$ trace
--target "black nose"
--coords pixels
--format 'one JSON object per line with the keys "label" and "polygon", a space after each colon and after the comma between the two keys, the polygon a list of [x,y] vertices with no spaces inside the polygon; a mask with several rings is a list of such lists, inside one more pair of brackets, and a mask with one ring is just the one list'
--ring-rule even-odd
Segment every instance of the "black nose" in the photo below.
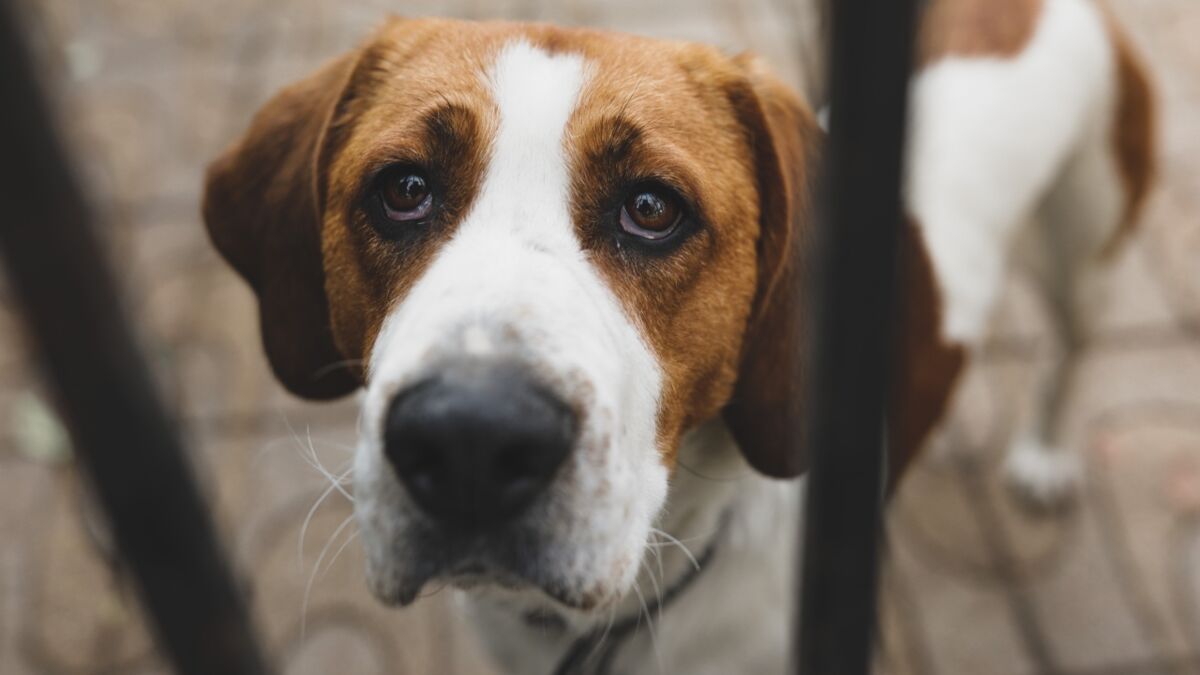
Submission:
{"label": "black nose", "polygon": [[450,367],[398,394],[390,407],[385,432],[385,452],[413,498],[428,514],[447,524],[469,530],[485,529],[515,517],[546,488],[573,444],[577,420],[569,408],[517,366],[504,364],[463,363]]}

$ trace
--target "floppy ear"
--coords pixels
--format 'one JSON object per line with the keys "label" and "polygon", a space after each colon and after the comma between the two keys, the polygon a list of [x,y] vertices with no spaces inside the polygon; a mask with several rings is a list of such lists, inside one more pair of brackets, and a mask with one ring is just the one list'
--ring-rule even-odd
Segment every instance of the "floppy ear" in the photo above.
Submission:
{"label": "floppy ear", "polygon": [[809,275],[807,256],[810,251],[812,186],[822,134],[806,104],[792,91],[767,72],[756,58],[743,55],[735,61],[745,74],[744,81],[731,86],[730,95],[753,149],[760,203],[760,231],[758,243],[758,283],[753,308],[744,337],[738,377],[731,400],[724,410],[724,418],[749,464],[766,475],[783,478],[796,476],[807,470],[808,458],[803,456],[807,386],[804,360],[808,347],[808,328],[802,302]]}
{"label": "floppy ear", "polygon": [[321,247],[320,161],[331,119],[337,112],[359,55],[354,52],[327,65],[314,75],[281,91],[258,112],[245,136],[209,167],[203,205],[204,220],[214,246],[252,287],[258,297],[263,345],[276,377],[290,391],[305,398],[326,399],[347,394],[359,386],[359,375],[348,367],[334,344],[325,289]]}

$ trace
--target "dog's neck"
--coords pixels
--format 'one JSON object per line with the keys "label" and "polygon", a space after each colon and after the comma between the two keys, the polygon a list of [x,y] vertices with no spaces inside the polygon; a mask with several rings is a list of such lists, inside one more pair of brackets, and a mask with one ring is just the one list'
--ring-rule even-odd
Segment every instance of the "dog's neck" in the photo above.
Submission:
{"label": "dog's neck", "polygon": [[[575,675],[730,672],[782,673],[785,665],[798,507],[798,485],[761,478],[743,461],[723,424],[713,421],[688,433],[681,446],[667,504],[645,555],[635,588],[609,615],[584,617],[526,610],[506,600],[477,596],[463,597],[485,643],[505,672],[535,675],[563,672]],[[571,652],[588,648],[586,657]],[[595,637],[607,629],[609,634],[600,640]]]}

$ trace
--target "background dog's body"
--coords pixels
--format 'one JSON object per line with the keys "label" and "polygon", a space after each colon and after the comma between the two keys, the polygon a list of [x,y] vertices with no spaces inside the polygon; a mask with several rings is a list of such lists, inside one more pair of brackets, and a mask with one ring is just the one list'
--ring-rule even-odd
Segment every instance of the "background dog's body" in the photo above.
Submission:
{"label": "background dog's body", "polygon": [[[266,343],[279,376],[299,393],[324,397],[369,384],[356,493],[376,591],[385,600],[409,602],[426,579],[410,580],[400,561],[415,558],[407,528],[422,519],[384,460],[387,411],[425,364],[423,341],[478,356],[517,346],[538,350],[530,335],[542,335],[568,365],[549,373],[575,377],[570,405],[582,407],[594,390],[628,408],[615,408],[622,439],[657,439],[661,462],[644,447],[616,447],[635,459],[619,473],[604,462],[572,456],[553,501],[538,514],[538,538],[553,529],[571,550],[540,559],[538,574],[569,559],[574,587],[556,577],[537,579],[565,607],[548,609],[541,592],[482,588],[472,594],[486,636],[513,673],[549,672],[580,637],[639,611],[676,587],[697,552],[713,551],[702,573],[611,656],[622,672],[781,672],[786,649],[797,488],[751,474],[746,464],[781,474],[792,471],[784,432],[804,406],[795,401],[796,368],[763,358],[793,347],[803,243],[810,124],[805,109],[750,61],[723,62],[707,52],[682,50],[695,87],[723,92],[741,129],[712,116],[705,141],[726,143],[728,157],[749,156],[723,175],[740,195],[721,205],[715,225],[736,233],[753,162],[763,225],[758,238],[758,278],[747,285],[746,233],[717,257],[730,276],[704,296],[708,309],[674,317],[677,330],[704,326],[741,347],[683,360],[668,353],[686,344],[657,323],[676,303],[654,304],[608,268],[572,263],[571,273],[546,280],[595,304],[577,322],[584,342],[611,329],[611,343],[596,343],[588,361],[573,360],[551,320],[521,307],[540,332],[507,323],[498,331],[459,326],[459,308],[476,317],[469,277],[489,269],[486,246],[464,243],[468,232],[482,243],[524,206],[512,196],[529,185],[549,186],[538,209],[510,222],[513,241],[571,218],[553,191],[590,190],[603,173],[563,175],[556,135],[544,144],[535,134],[567,127],[575,97],[519,83],[533,70],[547,81],[596,84],[592,63],[574,54],[609,49],[616,57],[600,68],[608,87],[649,74],[651,65],[618,38],[535,27],[484,32],[500,65],[478,64],[464,40],[464,64],[445,52],[437,76],[485,100],[490,86],[498,119],[483,105],[479,123],[457,114],[474,104],[451,99],[433,131],[455,138],[496,133],[495,157],[472,146],[451,153],[471,174],[454,184],[485,201],[488,220],[467,212],[452,249],[460,262],[450,266],[447,248],[390,270],[378,243],[360,245],[345,220],[375,139],[387,136],[416,93],[382,113],[375,94],[414,47],[405,27],[382,32],[364,51],[285,93],[260,118],[246,141],[213,169],[206,213],[216,243],[261,293]],[[1134,214],[1148,178],[1150,134],[1149,94],[1116,29],[1087,0],[1050,0],[1005,4],[948,0],[933,3],[924,34],[921,71],[915,79],[908,198],[914,228],[906,273],[910,312],[898,342],[899,365],[891,429],[897,474],[943,414],[968,348],[979,341],[1014,250],[1033,261],[1073,344],[1084,331],[1078,282]],[[1039,496],[1055,496],[1069,481],[1070,464],[1053,458],[1056,400],[1070,380],[1069,360],[1048,386],[1048,411],[1014,461],[1015,473]],[[659,402],[654,425],[632,424],[649,406],[633,406],[592,370],[611,357],[631,360],[631,372],[611,375],[622,387],[654,375],[653,385],[633,388]],[[576,243],[553,232],[547,242],[513,254],[573,259]],[[648,133],[670,128],[654,115],[671,115],[670,79],[639,122]],[[313,371],[366,357],[372,362],[367,374],[348,368],[314,381]],[[462,26],[426,23],[416,34],[446,43]],[[612,434],[585,415],[586,433],[603,449]],[[473,561],[455,581],[470,586],[480,582]],[[544,124],[512,128],[527,113]],[[609,528],[581,533],[579,524],[595,522]],[[509,174],[536,178],[531,182],[503,182]],[[763,385],[764,370],[783,384]],[[710,420],[726,402],[724,421]],[[585,510],[608,508],[598,520]],[[664,466],[673,471],[667,495]],[[999,32],[985,20],[1003,18]],[[295,344],[300,335],[320,343]]]}
{"label": "background dog's body", "polygon": [[913,83],[907,204],[933,260],[943,303],[942,333],[947,340],[975,347],[984,339],[1006,275],[1015,263],[1032,273],[1065,346],[1065,353],[1048,374],[1040,396],[1035,396],[1029,430],[1017,434],[1009,458],[1009,473],[1026,496],[1047,505],[1067,497],[1078,476],[1078,459],[1062,451],[1060,410],[1074,373],[1079,350],[1105,300],[1103,264],[1134,225],[1149,186],[1153,165],[1154,121],[1152,96],[1141,68],[1124,37],[1100,5],[1082,0],[1034,0],[1012,3],[944,1],[932,3],[923,35],[922,66]]}

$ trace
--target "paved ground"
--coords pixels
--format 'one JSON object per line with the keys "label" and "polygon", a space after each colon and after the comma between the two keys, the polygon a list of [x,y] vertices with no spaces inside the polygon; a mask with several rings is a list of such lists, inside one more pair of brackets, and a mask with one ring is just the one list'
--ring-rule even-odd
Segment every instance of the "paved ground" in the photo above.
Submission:
{"label": "paved ground", "polygon": [[[357,40],[385,12],[540,18],[706,40],[733,50],[753,46],[795,83],[802,75],[794,60],[805,40],[784,0],[550,2],[462,0],[439,3],[242,0],[40,0],[38,37],[58,78],[63,125],[86,161],[85,174],[104,201],[111,252],[164,387],[180,414],[266,637],[288,674],[487,673],[443,594],[402,613],[376,608],[364,591],[347,500],[327,490],[313,458],[335,472],[346,466],[355,417],[350,405],[306,406],[286,397],[268,377],[258,347],[251,296],[208,249],[196,213],[202,167],[241,127],[270,91]],[[1087,357],[1085,378],[1070,404],[1075,440],[1089,460],[1084,500],[1072,513],[1036,518],[1018,509],[996,480],[997,456],[1031,381],[1050,350],[1041,336],[1036,299],[1020,281],[1013,282],[987,363],[972,370],[951,453],[924,461],[911,475],[891,510],[880,672],[957,675],[1200,673],[1200,115],[1200,4],[1193,0],[1111,0],[1152,64],[1165,98],[1164,180],[1147,211],[1143,233],[1120,259],[1118,299]],[[124,590],[107,573],[74,478],[27,363],[7,296],[0,294],[0,674],[142,674],[163,672]]]}

